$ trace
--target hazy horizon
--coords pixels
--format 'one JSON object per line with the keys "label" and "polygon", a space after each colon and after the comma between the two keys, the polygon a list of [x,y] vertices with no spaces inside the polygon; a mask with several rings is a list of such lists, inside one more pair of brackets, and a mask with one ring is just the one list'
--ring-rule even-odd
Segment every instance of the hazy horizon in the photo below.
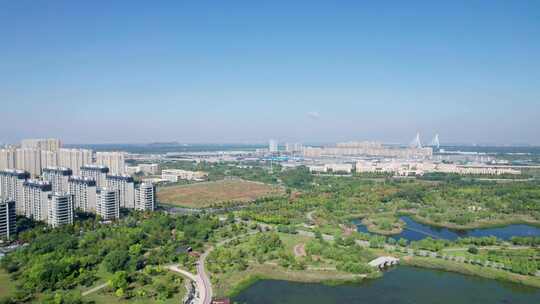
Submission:
{"label": "hazy horizon", "polygon": [[283,142],[326,143],[355,140],[370,140],[406,144],[419,132],[426,143],[438,132],[442,143],[457,143],[511,145],[540,145],[540,1],[455,1],[440,3],[421,1],[382,3],[295,1],[274,1],[267,3],[248,1],[138,3],[132,1],[104,2],[53,1],[7,1],[0,4],[0,90],[0,143],[14,143],[24,138],[57,137],[69,144],[180,142],[185,143],[266,143],[271,137]]}

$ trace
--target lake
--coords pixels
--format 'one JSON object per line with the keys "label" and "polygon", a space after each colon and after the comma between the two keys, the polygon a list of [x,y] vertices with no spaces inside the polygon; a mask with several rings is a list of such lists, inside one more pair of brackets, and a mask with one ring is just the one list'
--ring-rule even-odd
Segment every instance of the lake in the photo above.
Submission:
{"label": "lake", "polygon": [[385,273],[383,277],[354,284],[331,286],[322,284],[302,283],[272,280],[265,280],[259,281],[246,289],[232,300],[239,303],[258,304],[323,304],[334,303],[405,304],[430,304],[437,303],[441,304],[496,303],[512,304],[527,303],[540,303],[540,289],[469,276],[447,272],[403,266],[399,266]]}
{"label": "lake", "polygon": [[[405,229],[401,233],[390,236],[396,239],[404,238],[410,241],[416,241],[428,237],[451,240],[454,240],[460,237],[474,237],[495,236],[500,239],[507,240],[514,236],[540,236],[540,228],[535,226],[520,224],[508,225],[501,227],[459,230],[444,228],[418,223],[408,216],[399,217],[406,223]],[[358,232],[370,233],[360,220],[353,221],[357,226]]]}

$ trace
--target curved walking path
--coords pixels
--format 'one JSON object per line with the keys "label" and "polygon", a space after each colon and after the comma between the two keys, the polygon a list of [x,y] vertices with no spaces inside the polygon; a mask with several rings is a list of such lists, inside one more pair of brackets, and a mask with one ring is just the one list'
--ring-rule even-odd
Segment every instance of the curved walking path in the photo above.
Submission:
{"label": "curved walking path", "polygon": [[201,304],[210,304],[212,300],[213,292],[211,283],[208,275],[205,268],[205,262],[206,258],[215,247],[210,247],[206,252],[202,254],[197,265],[197,273],[199,280],[200,278],[201,283],[204,288],[201,292]]}
{"label": "curved walking path", "polygon": [[[194,282],[195,282],[196,288],[196,295],[192,303],[202,303],[201,300],[201,296],[202,294],[206,295],[206,293],[205,286],[201,280],[198,275],[195,275],[190,272],[189,272],[178,267],[178,265],[171,265],[167,267],[170,271],[176,272],[186,277],[190,280]],[[185,303],[189,303],[191,301],[189,301]],[[198,293],[198,298],[197,295],[197,291]],[[199,299],[199,301],[196,300]],[[209,303],[211,302],[206,302]]]}
{"label": "curved walking path", "polygon": [[309,211],[306,215],[307,219],[312,222],[314,222],[313,213],[317,210],[311,210],[313,211]]}
{"label": "curved walking path", "polygon": [[204,304],[211,304],[213,295],[213,291],[211,282],[208,274],[205,268],[205,261],[208,256],[217,246],[221,246],[233,240],[249,235],[257,233],[257,231],[253,231],[248,233],[228,239],[223,240],[210,247],[200,256],[196,266],[197,274],[192,274],[191,272],[181,269],[178,264],[168,266],[167,268],[172,271],[179,273],[194,281],[197,287],[196,289],[198,294],[198,301],[195,303]]}
{"label": "curved walking path", "polygon": [[90,294],[98,291],[108,286],[108,283],[104,283],[104,284],[99,285],[91,289],[81,293],[82,296],[86,296]]}

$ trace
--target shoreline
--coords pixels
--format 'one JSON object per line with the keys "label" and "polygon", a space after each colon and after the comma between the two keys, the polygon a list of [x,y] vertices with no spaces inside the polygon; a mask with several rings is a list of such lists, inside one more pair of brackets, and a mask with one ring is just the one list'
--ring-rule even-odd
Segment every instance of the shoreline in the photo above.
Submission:
{"label": "shoreline", "polygon": [[227,297],[232,298],[259,281],[264,280],[280,280],[293,282],[310,283],[317,283],[331,285],[337,285],[358,283],[367,279],[376,278],[382,276],[381,272],[376,272],[372,274],[357,274],[338,272],[332,272],[309,270],[286,270],[273,268],[270,270],[265,268],[265,266],[257,266],[243,272],[235,273],[228,277],[222,277],[217,280],[227,279],[231,281],[229,286],[226,284],[219,287],[214,286],[214,291],[218,297]]}
{"label": "shoreline", "polygon": [[474,277],[480,277],[488,279],[495,280],[502,282],[509,282],[533,288],[540,288],[540,277],[528,276],[513,273],[494,269],[486,268],[481,266],[468,264],[456,263],[439,259],[427,257],[418,257],[405,258],[401,258],[401,264],[407,266],[422,268],[439,270],[447,272],[453,272]]}
{"label": "shoreline", "polygon": [[391,236],[396,235],[402,233],[406,224],[400,219],[399,218],[398,222],[400,225],[400,227],[389,230],[390,231],[378,229],[376,225],[371,222],[368,218],[363,218],[362,220],[361,218],[361,223],[365,226],[367,230],[371,233],[387,236]]}
{"label": "shoreline", "polygon": [[413,213],[403,213],[404,216],[408,216],[415,221],[422,224],[431,226],[439,228],[444,228],[452,230],[474,230],[478,229],[501,228],[511,225],[528,225],[540,228],[540,222],[538,221],[523,219],[516,219],[516,218],[505,220],[498,220],[486,222],[478,222],[466,225],[460,225],[449,223],[437,223],[425,218],[419,216]]}
{"label": "shoreline", "polygon": [[[501,228],[512,225],[527,225],[540,228],[540,221],[536,221],[531,219],[519,219],[513,218],[505,220],[498,220],[486,222],[478,222],[466,225],[460,225],[449,223],[437,223],[425,218],[421,217],[414,213],[408,212],[398,212],[397,216],[406,216],[421,224],[431,226],[438,228],[443,228],[451,230],[462,231],[476,230],[480,229]],[[361,224],[365,226],[368,231],[372,233],[389,237],[402,233],[406,226],[406,222],[401,226],[399,230],[395,229],[391,231],[387,231],[375,229],[369,220],[366,220],[366,216],[361,218],[356,218]],[[349,218],[349,220],[356,220],[353,218]],[[358,225],[353,223],[355,226]]]}
{"label": "shoreline", "polygon": [[[477,265],[464,264],[460,264],[447,261],[442,261],[438,259],[423,257],[413,257],[409,259],[402,259],[401,265],[422,269],[440,270],[444,272],[457,273],[468,276],[494,280],[504,283],[512,283],[531,288],[536,288],[540,289],[540,277],[534,277],[505,272],[493,269],[487,269]],[[282,271],[281,275],[265,274],[259,273],[251,274],[236,283],[223,293],[226,297],[233,298],[254,284],[262,280],[278,280],[291,282],[310,283],[315,283],[329,285],[342,285],[358,283],[367,280],[383,278],[384,274],[380,271],[368,276],[357,275],[360,277],[353,279],[337,279],[325,278],[318,280],[308,278],[288,277],[286,271]]]}

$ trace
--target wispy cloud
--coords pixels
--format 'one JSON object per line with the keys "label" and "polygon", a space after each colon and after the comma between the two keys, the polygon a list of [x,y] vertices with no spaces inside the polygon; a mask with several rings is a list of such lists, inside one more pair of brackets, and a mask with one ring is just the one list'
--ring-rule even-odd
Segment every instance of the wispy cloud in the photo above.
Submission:
{"label": "wispy cloud", "polygon": [[309,111],[311,112],[307,112],[306,115],[311,119],[316,120],[320,119],[320,113],[315,111]]}

